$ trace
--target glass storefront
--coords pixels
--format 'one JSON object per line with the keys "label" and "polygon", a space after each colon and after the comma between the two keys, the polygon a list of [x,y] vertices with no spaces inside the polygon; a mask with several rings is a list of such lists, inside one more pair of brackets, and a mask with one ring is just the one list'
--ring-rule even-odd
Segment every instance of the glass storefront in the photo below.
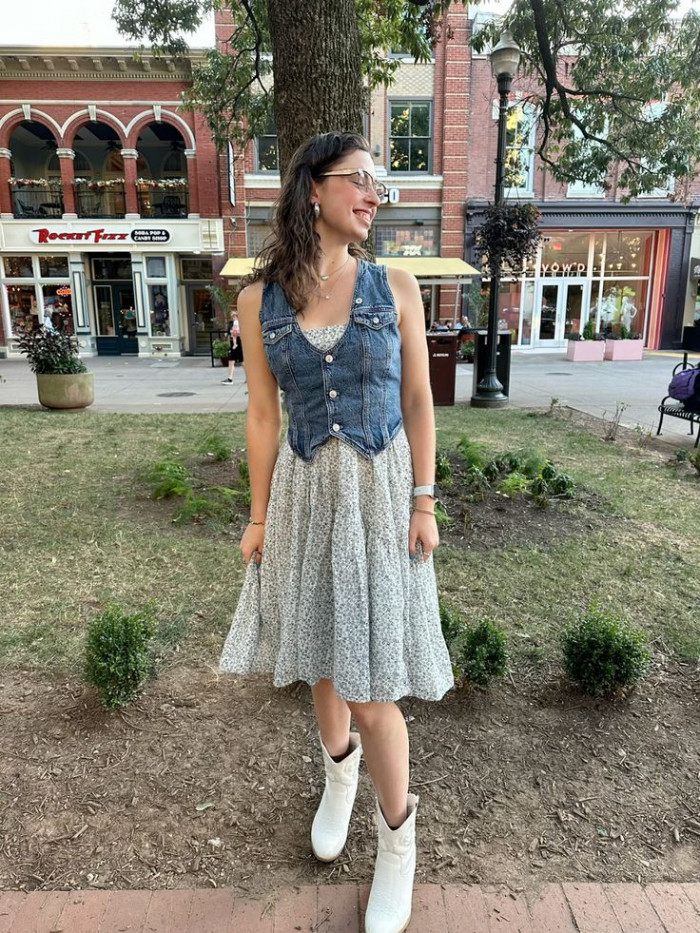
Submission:
{"label": "glass storefront", "polygon": [[529,263],[522,277],[504,276],[499,288],[499,328],[511,331],[515,344],[528,347],[562,347],[571,333],[580,333],[589,319],[593,320],[595,330],[610,335],[647,336],[651,273],[655,256],[656,231],[615,230],[606,232],[544,231],[537,258]]}
{"label": "glass storefront", "polygon": [[71,288],[68,277],[68,260],[66,256],[5,256],[0,263],[0,285],[3,289],[9,312],[11,334],[17,336],[24,332],[31,331],[43,325],[72,335],[75,331]]}

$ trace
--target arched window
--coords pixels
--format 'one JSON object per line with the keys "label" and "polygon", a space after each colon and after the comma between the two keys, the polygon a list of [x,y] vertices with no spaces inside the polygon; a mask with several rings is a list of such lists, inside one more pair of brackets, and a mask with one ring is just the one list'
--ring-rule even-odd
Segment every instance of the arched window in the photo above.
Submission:
{"label": "arched window", "polygon": [[180,149],[170,152],[163,162],[162,177],[186,177],[187,173],[186,166],[186,158]]}

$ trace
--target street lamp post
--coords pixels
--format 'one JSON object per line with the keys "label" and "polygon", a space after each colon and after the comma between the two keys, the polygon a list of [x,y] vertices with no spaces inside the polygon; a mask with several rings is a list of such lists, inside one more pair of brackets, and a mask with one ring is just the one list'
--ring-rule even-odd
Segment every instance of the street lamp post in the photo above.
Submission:
{"label": "street lamp post", "polygon": [[[506,148],[506,126],[509,92],[520,61],[520,50],[509,31],[502,32],[499,42],[492,51],[490,57],[493,74],[497,78],[499,98],[498,133],[495,187],[495,206],[502,206],[504,199],[504,175]],[[483,375],[470,401],[473,407],[492,408],[504,407],[508,401],[496,371],[498,328],[498,313],[500,278],[501,271],[500,264],[491,269],[487,332],[487,357]]]}

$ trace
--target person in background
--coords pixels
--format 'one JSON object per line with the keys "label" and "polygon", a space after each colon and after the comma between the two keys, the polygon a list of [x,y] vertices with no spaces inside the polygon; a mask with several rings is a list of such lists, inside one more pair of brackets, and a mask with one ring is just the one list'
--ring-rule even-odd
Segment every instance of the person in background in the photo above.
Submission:
{"label": "person in background", "polygon": [[236,362],[243,363],[243,355],[239,321],[236,311],[232,312],[227,332],[229,345],[228,356],[228,377],[224,379],[222,384],[232,384],[234,371]]}

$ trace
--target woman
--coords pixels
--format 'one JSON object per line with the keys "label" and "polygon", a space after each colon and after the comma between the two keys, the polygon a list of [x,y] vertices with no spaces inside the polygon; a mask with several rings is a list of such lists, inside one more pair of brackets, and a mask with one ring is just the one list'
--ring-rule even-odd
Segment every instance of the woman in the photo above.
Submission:
{"label": "woman", "polygon": [[[365,239],[386,189],[376,179],[367,141],[355,134],[329,133],[314,137],[296,151],[284,180],[274,222],[274,240],[261,254],[259,268],[237,301],[248,371],[247,443],[251,485],[251,518],[239,545],[248,570],[220,667],[233,672],[272,671],[277,687],[302,679],[311,686],[326,776],[325,790],[311,829],[312,850],[321,861],[333,861],[343,850],[357,787],[359,760],[363,752],[377,795],[378,853],[365,922],[368,933],[397,933],[409,924],[415,863],[415,822],[418,797],[408,792],[409,753],[406,723],[395,700],[408,695],[437,700],[453,685],[451,665],[441,631],[431,553],[439,542],[434,512],[435,435],[421,294],[416,279],[407,273],[368,262],[357,244]],[[289,423],[287,441],[280,447],[280,388],[284,391]],[[349,732],[353,716],[360,733]]]}
{"label": "woman", "polygon": [[228,329],[228,377],[224,379],[222,384],[232,384],[233,380],[233,374],[236,362],[243,363],[243,357],[241,337],[239,320],[235,311],[232,311]]}

